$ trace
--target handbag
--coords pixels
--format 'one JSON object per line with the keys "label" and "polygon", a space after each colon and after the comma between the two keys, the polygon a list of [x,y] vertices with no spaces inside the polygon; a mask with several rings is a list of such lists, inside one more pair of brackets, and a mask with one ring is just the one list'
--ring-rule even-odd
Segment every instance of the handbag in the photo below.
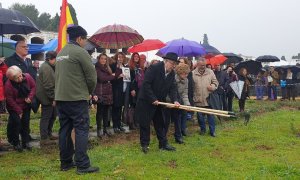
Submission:
{"label": "handbag", "polygon": [[128,125],[135,123],[134,122],[134,116],[135,108],[131,107],[130,107],[126,110],[125,114],[125,118],[124,123]]}
{"label": "handbag", "polygon": [[34,96],[34,97],[31,104],[32,111],[36,114],[37,113],[41,103],[40,102],[36,96]]}

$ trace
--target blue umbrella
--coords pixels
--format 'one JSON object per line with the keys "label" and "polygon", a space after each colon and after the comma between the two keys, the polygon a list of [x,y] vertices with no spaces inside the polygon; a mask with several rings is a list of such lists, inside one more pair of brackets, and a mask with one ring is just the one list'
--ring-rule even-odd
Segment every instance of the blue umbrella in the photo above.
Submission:
{"label": "blue umbrella", "polygon": [[192,57],[201,56],[205,54],[206,54],[206,52],[204,48],[198,43],[194,41],[187,40],[183,38],[181,39],[177,39],[167,42],[167,45],[159,50],[159,51],[155,54],[160,56],[165,55],[169,52],[172,52],[177,54],[178,56],[183,57]]}
{"label": "blue umbrella", "polygon": [[[28,44],[29,49],[28,52],[30,54],[34,54],[47,51],[52,51],[56,49],[57,48],[58,40],[59,39],[52,39],[46,44]],[[11,40],[4,37],[3,38],[2,44],[4,44],[4,53],[12,55],[14,53],[10,53],[16,51],[15,50],[15,47],[16,41]],[[8,57],[9,55],[7,55],[4,57]],[[1,42],[1,38],[0,40]],[[0,51],[1,53],[1,49]],[[7,50],[7,53],[6,52]]]}

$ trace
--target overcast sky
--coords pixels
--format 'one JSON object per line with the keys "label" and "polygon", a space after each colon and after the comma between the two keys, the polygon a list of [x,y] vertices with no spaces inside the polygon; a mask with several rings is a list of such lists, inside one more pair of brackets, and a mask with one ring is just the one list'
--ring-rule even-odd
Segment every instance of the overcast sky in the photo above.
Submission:
{"label": "overcast sky", "polygon": [[[270,54],[280,57],[284,54],[288,60],[291,56],[300,53],[300,0],[212,0],[124,0],[108,0],[104,1],[100,0],[67,0],[72,4],[76,11],[79,24],[85,28],[88,32],[90,36],[101,27],[111,24],[125,24],[137,30],[145,39],[156,38],[165,42],[183,37],[190,40],[198,41],[202,41],[204,33],[208,33],[209,43],[218,49],[222,52],[231,52],[240,53],[244,55],[255,56]],[[53,16],[58,13],[62,0],[1,0],[2,7],[7,8],[14,3],[18,2],[22,4],[34,4],[40,12],[48,12]]]}

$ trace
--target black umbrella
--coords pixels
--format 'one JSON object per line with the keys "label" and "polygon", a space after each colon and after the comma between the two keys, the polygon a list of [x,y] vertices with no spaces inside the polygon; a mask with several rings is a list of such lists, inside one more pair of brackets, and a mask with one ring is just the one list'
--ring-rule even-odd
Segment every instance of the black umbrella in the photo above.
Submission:
{"label": "black umbrella", "polygon": [[256,57],[256,61],[261,62],[276,62],[281,60],[278,58],[278,57],[270,55],[265,55],[263,56],[259,56],[257,59]]}
{"label": "black umbrella", "polygon": [[300,67],[299,66],[291,65],[287,65],[283,66],[279,66],[274,69],[277,71],[278,71],[282,69],[283,70],[286,72],[288,68],[289,70],[290,68],[293,73],[297,73],[300,72]]}
{"label": "black umbrella", "polygon": [[259,62],[252,60],[247,60],[249,61],[244,61],[238,64],[234,69],[236,73],[239,73],[240,69],[243,68],[247,69],[248,73],[250,74],[257,75],[262,69],[262,67],[261,62]]}
{"label": "black umbrella", "polygon": [[207,54],[216,55],[221,54],[221,52],[219,50],[212,46],[208,44],[201,44],[201,45],[205,50]]}
{"label": "black umbrella", "polygon": [[239,63],[244,60],[243,59],[241,56],[240,56],[236,54],[232,53],[222,53],[226,58],[227,56],[227,60],[222,64],[226,64],[235,63],[233,64]]}
{"label": "black umbrella", "polygon": [[35,32],[40,32],[36,25],[27,17],[19,12],[19,11],[14,10],[10,10],[2,8],[0,8],[0,34],[2,37],[2,43],[3,41],[3,35],[6,34],[27,34]]}

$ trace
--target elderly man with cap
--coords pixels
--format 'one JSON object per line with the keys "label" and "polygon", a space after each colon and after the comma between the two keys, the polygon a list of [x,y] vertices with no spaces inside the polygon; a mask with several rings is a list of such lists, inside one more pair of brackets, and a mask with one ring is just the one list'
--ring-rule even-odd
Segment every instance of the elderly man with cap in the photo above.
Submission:
{"label": "elderly man with cap", "polygon": [[[80,26],[75,25],[68,28],[67,31],[70,41],[59,53],[56,58],[55,75],[55,99],[60,123],[59,138],[60,155],[61,165],[61,170],[66,171],[76,166],[77,166],[77,174],[91,173],[100,171],[98,167],[91,167],[89,158],[87,154],[88,139],[90,119],[89,117],[88,102],[96,86],[96,82],[97,78],[95,69],[91,61],[91,57],[83,47],[85,46],[87,39],[87,31]],[[74,127],[75,131],[75,144],[73,144],[71,137],[71,132]],[[74,163],[73,160],[73,156],[75,152]]]}
{"label": "elderly man with cap", "polygon": [[54,51],[50,51],[46,53],[46,60],[41,66],[38,71],[38,75],[36,81],[36,96],[40,102],[42,107],[41,112],[40,128],[41,146],[53,143],[55,142],[49,140],[54,140],[58,139],[57,137],[52,135],[52,130],[54,122],[56,118],[56,109],[54,101],[55,78],[55,66],[57,53]]}
{"label": "elderly man with cap", "polygon": [[174,53],[166,53],[168,54],[164,57],[164,61],[150,66],[146,71],[144,80],[141,88],[139,94],[136,107],[136,116],[137,120],[140,124],[140,142],[143,152],[146,153],[149,151],[150,135],[150,121],[153,120],[153,122],[157,137],[159,141],[159,149],[164,150],[171,151],[175,151],[175,148],[169,145],[167,139],[166,135],[167,129],[165,121],[163,117],[163,107],[157,105],[160,101],[165,102],[168,94],[172,102],[177,105],[181,105],[177,101],[177,89],[175,79],[175,74],[174,70],[175,66],[178,62],[178,55]]}

